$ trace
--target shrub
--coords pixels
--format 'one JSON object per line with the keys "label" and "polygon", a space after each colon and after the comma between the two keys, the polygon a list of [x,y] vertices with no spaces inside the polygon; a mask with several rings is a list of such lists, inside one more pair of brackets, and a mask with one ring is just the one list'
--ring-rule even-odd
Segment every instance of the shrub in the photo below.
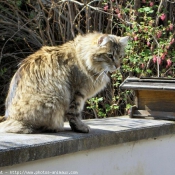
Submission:
{"label": "shrub", "polygon": [[44,45],[59,45],[74,38],[77,34],[81,34],[89,32],[96,31],[107,33],[112,33],[118,35],[128,35],[132,38],[127,49],[126,56],[120,71],[117,71],[111,75],[111,83],[104,91],[88,101],[84,113],[84,118],[93,118],[91,116],[106,117],[125,114],[127,110],[133,103],[133,91],[123,91],[119,89],[119,85],[128,75],[153,77],[151,76],[174,77],[175,45],[174,37],[175,25],[173,19],[174,6],[171,0],[167,1],[155,1],[141,0],[128,1],[106,0],[85,0],[87,1],[69,0],[50,1],[44,0],[15,0],[1,0],[0,9],[0,92],[1,96],[0,101],[0,114],[4,114],[4,103],[7,92],[9,82],[14,73],[17,68],[18,63],[28,55],[34,52]]}
{"label": "shrub", "polygon": [[[139,77],[167,77],[172,78],[175,74],[174,64],[175,60],[175,25],[173,22],[172,14],[171,13],[173,8],[173,2],[169,1],[163,1],[159,2],[155,1],[147,1],[143,0],[140,4],[140,1],[128,2],[119,1],[119,3],[116,1],[110,1],[104,0],[104,11],[111,13],[113,21],[112,26],[120,31],[121,35],[129,35],[131,39],[128,46],[121,70],[120,72],[117,72],[112,75],[113,85],[113,97],[110,105],[103,100],[98,101],[98,98],[92,99],[90,101],[90,107],[100,116],[104,117],[108,116],[121,115],[126,114],[128,110],[133,104],[133,92],[128,90],[122,91],[119,88],[120,83],[129,75]],[[100,104],[104,103],[106,107]]]}

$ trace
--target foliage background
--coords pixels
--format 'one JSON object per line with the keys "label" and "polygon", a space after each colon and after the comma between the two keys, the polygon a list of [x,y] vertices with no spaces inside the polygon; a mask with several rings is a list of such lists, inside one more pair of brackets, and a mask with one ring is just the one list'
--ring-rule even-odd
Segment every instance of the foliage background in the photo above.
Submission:
{"label": "foliage background", "polygon": [[125,58],[120,70],[111,75],[111,82],[105,90],[87,102],[83,114],[83,118],[106,117],[120,115],[124,115],[129,107],[133,104],[133,92],[128,90],[123,91],[119,89],[119,85],[127,76],[166,77],[173,78],[175,74],[174,70],[175,62],[175,0],[133,0],[129,1],[123,0],[39,0],[0,0],[0,115],[4,115],[4,103],[7,93],[10,80],[17,68],[20,61],[40,48],[44,45],[58,45],[73,39],[76,35],[96,31],[115,34],[120,36],[129,35],[131,40],[127,49]]}

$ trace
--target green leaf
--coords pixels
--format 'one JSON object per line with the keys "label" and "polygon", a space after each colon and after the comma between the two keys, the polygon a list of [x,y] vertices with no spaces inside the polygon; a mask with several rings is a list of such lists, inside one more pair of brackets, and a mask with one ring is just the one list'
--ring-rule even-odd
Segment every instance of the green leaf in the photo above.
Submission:
{"label": "green leaf", "polygon": [[98,101],[103,101],[103,97],[99,97],[101,98],[98,98]]}
{"label": "green leaf", "polygon": [[151,74],[152,72],[153,71],[149,69],[145,70],[147,71],[147,73]]}
{"label": "green leaf", "polygon": [[138,74],[139,73],[141,72],[140,68],[136,68],[135,70]]}

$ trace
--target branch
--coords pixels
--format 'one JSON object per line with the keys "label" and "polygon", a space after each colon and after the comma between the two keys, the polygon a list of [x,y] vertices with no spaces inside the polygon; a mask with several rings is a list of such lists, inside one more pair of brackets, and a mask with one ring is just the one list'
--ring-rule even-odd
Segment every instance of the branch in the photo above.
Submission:
{"label": "branch", "polygon": [[165,0],[161,0],[161,1],[158,8],[156,20],[156,26],[158,26],[159,20],[159,15],[161,11],[163,6],[162,6]]}
{"label": "branch", "polygon": [[58,3],[63,2],[72,2],[78,4],[78,5],[87,7],[91,8],[95,10],[96,10],[100,9],[98,7],[94,7],[90,5],[92,3],[97,1],[97,2],[102,0],[94,0],[90,2],[87,4],[81,3],[75,0],[62,0]]}
{"label": "branch", "polygon": [[71,32],[73,37],[75,37],[75,32],[74,34],[73,26],[72,13],[72,9],[70,7],[70,3],[66,4],[68,5],[69,15],[71,28]]}
{"label": "branch", "polygon": [[63,2],[71,2],[81,5],[79,6],[84,6],[84,4],[79,2],[75,0],[60,0],[59,4],[61,2],[65,3]]}

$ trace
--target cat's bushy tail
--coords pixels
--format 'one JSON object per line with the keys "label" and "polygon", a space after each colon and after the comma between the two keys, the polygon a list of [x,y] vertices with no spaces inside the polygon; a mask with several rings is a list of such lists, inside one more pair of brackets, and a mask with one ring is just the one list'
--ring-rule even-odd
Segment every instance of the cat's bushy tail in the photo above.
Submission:
{"label": "cat's bushy tail", "polygon": [[3,116],[0,116],[0,133],[23,133],[25,134],[32,133],[33,130],[24,124],[22,121],[18,121],[13,119],[7,119]]}

